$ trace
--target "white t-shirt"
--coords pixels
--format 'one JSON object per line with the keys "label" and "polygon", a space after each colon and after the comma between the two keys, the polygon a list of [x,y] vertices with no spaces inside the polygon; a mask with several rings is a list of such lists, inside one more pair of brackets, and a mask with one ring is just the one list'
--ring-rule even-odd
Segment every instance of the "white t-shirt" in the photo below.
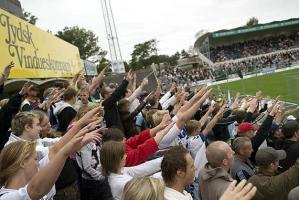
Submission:
{"label": "white t-shirt", "polygon": [[187,192],[184,189],[183,193],[181,193],[171,188],[167,187],[166,186],[164,193],[164,198],[168,200],[193,200],[192,196]]}
{"label": "white t-shirt", "polygon": [[160,169],[161,163],[163,158],[156,158],[158,159],[151,160],[136,166],[130,167],[126,167],[122,168],[122,173],[120,174],[111,173],[108,178],[108,180],[111,190],[114,199],[116,200],[120,200],[122,195],[123,190],[126,183],[132,179],[133,177],[137,177],[148,176],[158,172]]}
{"label": "white t-shirt", "polygon": [[[43,146],[43,144],[42,139],[39,139],[35,142],[37,143],[36,148],[37,153],[37,157],[39,161],[43,159],[44,157],[48,155],[49,151],[49,147],[47,147]],[[4,145],[7,145],[13,142],[20,141],[27,141],[17,136],[12,133],[11,134],[9,138],[9,141]]]}
{"label": "white t-shirt", "polygon": [[[7,189],[2,187],[0,190],[0,200],[31,200],[31,199],[28,194],[27,189],[27,187],[28,185],[25,186],[17,190],[13,189]],[[55,194],[55,187],[52,187],[49,193],[42,198],[42,200],[52,200]],[[49,163],[49,159],[48,156],[46,156],[41,160],[39,162],[39,169],[43,168],[43,167]]]}

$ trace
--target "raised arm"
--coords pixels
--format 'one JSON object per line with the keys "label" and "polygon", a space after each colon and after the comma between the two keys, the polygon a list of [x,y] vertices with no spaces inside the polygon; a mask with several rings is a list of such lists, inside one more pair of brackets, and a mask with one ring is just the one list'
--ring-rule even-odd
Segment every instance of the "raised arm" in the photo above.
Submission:
{"label": "raised arm", "polygon": [[209,106],[208,110],[203,117],[201,117],[200,121],[199,119],[200,127],[200,128],[203,127],[211,113],[215,110],[215,105],[210,105],[210,108]]}
{"label": "raised arm", "polygon": [[108,65],[103,69],[102,70],[95,79],[94,79],[89,87],[89,91],[90,95],[94,95],[96,91],[97,87],[98,88],[102,81],[105,73],[108,68],[109,68],[110,64]]}
{"label": "raised arm", "polygon": [[0,110],[0,149],[1,151],[4,147],[5,143],[9,140],[10,134],[8,131],[11,125],[11,122],[14,114],[15,115],[19,110],[20,106],[22,102],[22,97],[29,91],[32,86],[29,82],[26,82],[19,93],[14,95],[10,98],[8,103],[1,109]]}
{"label": "raised arm", "polygon": [[82,147],[90,142],[95,141],[100,142],[100,137],[96,130],[92,132],[88,133],[88,129],[86,129],[81,131],[68,142],[53,158],[50,162],[37,173],[33,177],[29,183],[27,188],[27,192],[30,198],[34,200],[40,199],[49,192],[55,183],[59,176],[63,168],[65,161],[70,154],[75,152],[82,148]]}
{"label": "raised arm", "polygon": [[227,106],[227,105],[225,102],[220,109],[210,122],[208,124],[202,132],[207,138],[208,133],[210,132],[217,122],[221,117],[225,111]]}
{"label": "raised arm", "polygon": [[130,97],[129,96],[128,100],[131,104],[138,96],[140,96],[145,87],[148,85],[148,81],[147,79],[143,79],[142,83],[141,84],[135,91],[133,90],[131,91],[134,91]]}
{"label": "raised arm", "polygon": [[[195,99],[191,98],[194,99],[191,101],[192,105],[191,106],[188,110],[183,110],[185,109],[180,110],[177,115],[178,119],[179,119],[176,124],[177,124],[178,128],[183,128],[185,123],[193,117],[199,108],[209,96],[211,92],[212,89],[207,90],[209,91],[204,90],[205,92],[202,96],[202,90],[201,90],[196,94],[194,95]],[[190,102],[186,103],[189,104]],[[182,109],[184,107],[183,105]]]}
{"label": "raised arm", "polygon": [[54,157],[56,153],[58,153],[68,142],[69,141],[82,129],[82,127],[86,126],[87,129],[91,130],[95,129],[98,124],[104,119],[103,118],[97,117],[98,112],[100,111],[101,107],[96,107],[87,113],[78,121],[75,124],[57,143],[50,147],[49,152],[49,157],[50,159]]}

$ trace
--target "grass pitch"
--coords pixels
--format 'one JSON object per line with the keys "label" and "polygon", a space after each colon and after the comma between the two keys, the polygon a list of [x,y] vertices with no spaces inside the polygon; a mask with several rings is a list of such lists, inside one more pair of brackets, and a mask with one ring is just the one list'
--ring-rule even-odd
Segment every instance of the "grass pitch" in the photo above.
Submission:
{"label": "grass pitch", "polygon": [[[238,91],[243,94],[255,95],[256,91],[260,90],[263,92],[263,96],[269,96],[274,99],[277,95],[281,96],[281,100],[294,103],[299,104],[299,69],[294,69],[282,72],[260,76],[233,82],[221,84],[219,84],[221,90],[227,94],[227,90],[229,89],[232,96],[236,96],[235,95]],[[217,86],[213,85],[214,90],[213,91],[217,93]]]}

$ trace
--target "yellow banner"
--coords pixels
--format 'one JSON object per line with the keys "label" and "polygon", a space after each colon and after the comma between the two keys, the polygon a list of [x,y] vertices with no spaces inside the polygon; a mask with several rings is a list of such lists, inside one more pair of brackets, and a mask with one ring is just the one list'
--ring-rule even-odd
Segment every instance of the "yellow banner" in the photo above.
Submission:
{"label": "yellow banner", "polygon": [[39,78],[62,77],[73,77],[75,73],[82,69],[81,65],[79,52],[77,47],[68,43],[49,33],[48,33],[5,11],[0,8],[0,74],[4,68],[10,61],[14,61],[15,66],[11,71],[9,78]]}

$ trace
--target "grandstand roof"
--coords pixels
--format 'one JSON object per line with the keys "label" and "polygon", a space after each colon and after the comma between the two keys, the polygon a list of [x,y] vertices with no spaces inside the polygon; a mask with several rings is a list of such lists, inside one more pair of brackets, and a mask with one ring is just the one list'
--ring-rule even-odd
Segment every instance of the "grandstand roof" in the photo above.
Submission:
{"label": "grandstand roof", "polygon": [[202,45],[203,41],[208,37],[209,41],[209,45],[212,46],[227,45],[239,42],[255,39],[261,39],[267,37],[279,35],[283,34],[288,35],[299,31],[299,18],[291,18],[291,19],[279,21],[275,21],[268,23],[262,24],[258,24],[250,27],[246,26],[239,27],[227,30],[221,30],[205,34],[198,38],[195,43],[193,47],[197,48]]}

